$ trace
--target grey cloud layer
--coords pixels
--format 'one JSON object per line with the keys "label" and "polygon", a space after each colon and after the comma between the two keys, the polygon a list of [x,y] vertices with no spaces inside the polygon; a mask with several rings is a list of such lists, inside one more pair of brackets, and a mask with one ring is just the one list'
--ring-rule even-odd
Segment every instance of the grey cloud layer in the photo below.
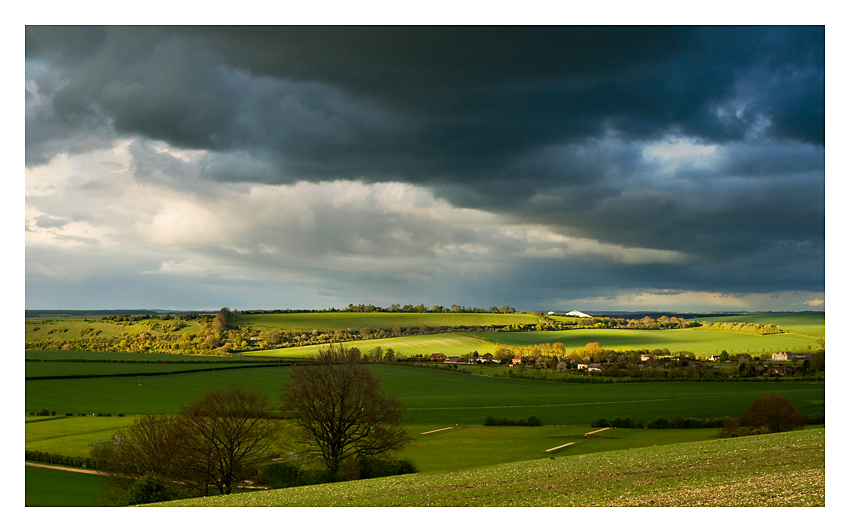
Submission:
{"label": "grey cloud layer", "polygon": [[[206,150],[197,161],[167,160],[136,142],[132,148],[136,179],[204,195],[205,183],[285,184],[353,179],[366,183],[400,182],[428,188],[455,206],[486,210],[516,222],[544,224],[563,235],[590,238],[616,246],[680,252],[694,261],[661,267],[616,263],[587,274],[597,286],[658,286],[712,290],[733,284],[752,291],[786,289],[823,290],[824,241],[825,51],[823,27],[704,27],[422,28],[416,27],[84,28],[27,27],[26,162],[33,168],[59,155],[107,146],[114,136],[159,140],[177,148]],[[314,246],[351,250],[352,255],[370,254],[334,229],[312,235]],[[367,235],[384,232],[364,213],[349,225]],[[550,277],[568,264],[555,257],[534,262]],[[658,155],[684,138],[690,151],[681,157]],[[42,228],[59,227],[67,218],[51,213],[36,224]],[[381,253],[414,253],[401,245]],[[552,289],[567,290],[570,283],[551,281]],[[409,228],[412,238],[426,238]]]}

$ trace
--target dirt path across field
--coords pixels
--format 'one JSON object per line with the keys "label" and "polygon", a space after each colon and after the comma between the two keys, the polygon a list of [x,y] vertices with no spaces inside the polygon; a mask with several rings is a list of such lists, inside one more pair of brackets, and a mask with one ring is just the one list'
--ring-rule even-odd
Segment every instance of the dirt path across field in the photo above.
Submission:
{"label": "dirt path across field", "polygon": [[81,468],[74,468],[70,467],[47,464],[38,463],[25,461],[25,465],[28,466],[40,467],[81,473],[99,475],[97,474],[101,474],[97,471]]}

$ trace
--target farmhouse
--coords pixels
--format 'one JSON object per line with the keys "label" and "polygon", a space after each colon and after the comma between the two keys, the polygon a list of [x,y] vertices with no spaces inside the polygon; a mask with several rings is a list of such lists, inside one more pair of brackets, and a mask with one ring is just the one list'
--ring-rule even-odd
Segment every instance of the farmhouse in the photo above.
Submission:
{"label": "farmhouse", "polygon": [[447,356],[442,353],[433,353],[429,358],[429,360],[436,361],[445,360]]}
{"label": "farmhouse", "polygon": [[772,354],[772,360],[783,360],[802,359],[806,358],[807,354],[805,353],[776,352]]}
{"label": "farmhouse", "polygon": [[454,356],[450,357],[445,358],[444,363],[452,363],[456,364],[459,363],[463,363],[460,357]]}

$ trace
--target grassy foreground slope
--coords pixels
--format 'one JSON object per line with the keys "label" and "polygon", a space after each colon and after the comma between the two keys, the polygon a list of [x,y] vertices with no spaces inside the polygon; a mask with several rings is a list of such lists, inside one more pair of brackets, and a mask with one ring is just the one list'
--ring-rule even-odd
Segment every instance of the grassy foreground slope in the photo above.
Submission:
{"label": "grassy foreground slope", "polygon": [[825,506],[825,429],[814,429],[794,432],[671,445],[513,463],[464,471],[438,474],[419,474],[365,480],[169,502],[163,506],[541,506]]}

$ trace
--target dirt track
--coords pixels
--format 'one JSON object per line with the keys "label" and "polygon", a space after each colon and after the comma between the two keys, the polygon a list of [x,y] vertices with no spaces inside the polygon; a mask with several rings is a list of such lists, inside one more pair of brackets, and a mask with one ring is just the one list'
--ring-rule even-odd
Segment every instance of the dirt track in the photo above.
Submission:
{"label": "dirt track", "polygon": [[25,461],[25,465],[28,466],[40,467],[81,473],[98,475],[100,473],[89,469],[79,468],[74,468],[70,467],[47,464],[38,463]]}

